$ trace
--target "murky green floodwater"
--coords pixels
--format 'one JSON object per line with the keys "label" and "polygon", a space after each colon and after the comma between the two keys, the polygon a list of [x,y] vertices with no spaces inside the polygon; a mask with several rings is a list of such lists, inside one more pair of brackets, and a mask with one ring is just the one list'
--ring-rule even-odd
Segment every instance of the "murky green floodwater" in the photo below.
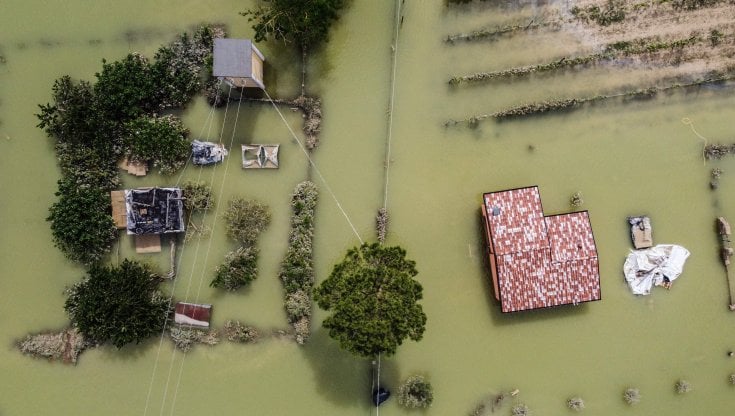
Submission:
{"label": "murky green floodwater", "polygon": [[[724,354],[735,347],[723,269],[718,265],[713,216],[735,216],[735,160],[702,165],[700,141],[680,120],[689,116],[700,133],[714,141],[732,141],[732,91],[707,89],[667,95],[646,102],[608,103],[572,113],[503,123],[486,122],[474,130],[440,127],[445,120],[491,111],[530,100],[592,94],[649,78],[647,71],[606,68],[449,91],[445,81],[452,75],[544,61],[575,50],[577,42],[572,35],[543,33],[492,43],[446,46],[440,38],[455,32],[529,17],[536,8],[445,8],[443,1],[406,0],[399,44],[388,202],[391,219],[389,243],[403,245],[418,264],[428,322],[423,342],[403,345],[396,356],[383,362],[381,379],[394,388],[411,373],[425,374],[435,387],[435,404],[426,414],[466,414],[487,394],[516,387],[535,414],[566,414],[565,399],[582,395],[589,414],[725,414],[735,403],[735,390],[726,383],[735,363]],[[197,347],[185,356],[158,340],[119,351],[105,347],[84,353],[76,368],[21,356],[12,344],[27,333],[65,326],[63,288],[79,279],[84,271],[65,260],[52,244],[46,217],[58,175],[51,144],[35,126],[36,104],[48,101],[53,80],[64,74],[91,80],[102,58],[116,59],[135,49],[149,54],[165,41],[200,21],[224,22],[234,37],[251,36],[247,22],[236,14],[247,2],[36,2],[14,1],[0,3],[0,53],[8,59],[0,68],[0,337],[0,415],[46,415],[141,414],[366,415],[374,412],[368,404],[369,365],[341,352],[317,324],[306,348],[275,338],[247,347],[225,342],[214,348]],[[336,26],[325,52],[316,57],[310,69],[312,90],[323,96],[325,120],[316,163],[364,239],[373,239],[374,212],[382,205],[394,5],[389,1],[356,0]],[[539,184],[546,214],[565,212],[570,194],[581,189],[591,217],[600,256],[603,301],[583,306],[503,316],[491,295],[483,260],[478,208],[481,192]],[[286,247],[290,189],[309,174],[307,162],[272,107],[243,105],[235,125],[236,106],[217,111],[209,134],[205,124],[209,108],[200,99],[185,113],[190,130],[215,140],[224,120],[223,142],[235,142],[282,143],[281,168],[276,172],[243,172],[237,153],[217,170],[188,169],[185,178],[212,181],[222,208],[232,195],[252,196],[270,204],[275,219],[261,239],[261,276],[249,289],[237,294],[222,294],[207,287],[213,269],[231,248],[219,220],[212,238],[185,245],[175,297],[215,303],[215,326],[232,317],[273,330],[286,327],[277,272]],[[621,263],[630,246],[624,217],[640,212],[652,216],[655,242],[684,244],[692,253],[684,274],[669,292],[657,290],[648,298],[633,298],[621,279]],[[315,251],[318,279],[323,279],[334,264],[357,239],[326,192],[322,192],[318,213]],[[275,45],[261,46],[269,62],[266,82],[272,95],[288,96],[296,89],[297,56]],[[620,393],[629,384],[640,388],[644,399],[636,408],[626,409]],[[141,180],[125,176],[126,186],[168,184],[177,179],[153,176]],[[716,165],[725,170],[717,193],[708,190],[709,170]],[[691,381],[694,392],[677,397],[672,385],[680,377]],[[408,414],[392,400],[381,408],[381,415]],[[132,242],[123,236],[118,257],[133,256]],[[289,112],[287,121],[299,132],[300,117]],[[166,255],[145,258],[167,268]]]}

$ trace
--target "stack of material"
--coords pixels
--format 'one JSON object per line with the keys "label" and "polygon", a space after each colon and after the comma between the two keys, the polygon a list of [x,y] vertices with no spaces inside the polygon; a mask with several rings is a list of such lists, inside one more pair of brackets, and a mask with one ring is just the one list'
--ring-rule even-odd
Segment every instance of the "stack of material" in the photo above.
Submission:
{"label": "stack of material", "polygon": [[635,249],[641,249],[653,247],[652,234],[652,230],[650,220],[650,218],[646,216],[640,216],[636,217],[628,217],[628,220],[631,226],[631,235]]}
{"label": "stack of material", "polygon": [[630,252],[624,263],[624,274],[631,291],[638,295],[648,295],[653,285],[669,288],[674,280],[679,277],[683,270],[684,263],[690,254],[688,250],[681,246],[675,245],[658,245],[654,247]]}
{"label": "stack of material", "polygon": [[136,161],[132,161],[125,157],[118,164],[119,168],[126,171],[130,174],[136,176],[146,176],[148,169],[147,163]]}
{"label": "stack of material", "polygon": [[192,157],[194,165],[208,165],[217,163],[223,161],[224,158],[228,153],[223,144],[194,140],[192,143]]}

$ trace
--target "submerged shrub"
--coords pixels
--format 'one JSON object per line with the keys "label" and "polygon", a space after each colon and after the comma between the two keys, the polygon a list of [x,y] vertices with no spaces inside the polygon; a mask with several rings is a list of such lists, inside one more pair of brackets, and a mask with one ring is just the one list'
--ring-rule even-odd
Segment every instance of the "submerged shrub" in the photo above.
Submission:
{"label": "submerged shrub", "polygon": [[211,287],[221,288],[230,291],[234,291],[252,282],[257,276],[257,260],[258,250],[254,247],[242,247],[228,254],[224,263],[217,267],[215,277],[210,284]]}
{"label": "submerged shrub", "polygon": [[520,404],[513,406],[511,410],[511,414],[514,416],[526,416],[530,415],[530,410],[528,406],[524,404]]}
{"label": "submerged shrub", "polygon": [[580,411],[584,409],[585,408],[585,404],[584,400],[580,397],[573,397],[567,400],[567,405],[569,409],[576,411]]}
{"label": "submerged shrub", "polygon": [[681,379],[683,380],[678,380],[675,384],[675,389],[678,394],[684,394],[690,392],[692,388],[690,383],[686,380]]}
{"label": "submerged shrub", "polygon": [[626,403],[630,405],[632,405],[636,404],[640,402],[641,396],[639,389],[635,388],[628,388],[624,391],[623,396],[623,398]]}
{"label": "submerged shrub", "polygon": [[213,207],[212,188],[204,182],[190,182],[185,183],[182,188],[182,191],[184,199],[184,206],[188,212],[193,213],[191,212],[205,211]]}
{"label": "submerged shrub", "polygon": [[730,384],[735,385],[735,373],[729,375],[728,380]]}
{"label": "submerged shrub", "polygon": [[256,245],[255,244],[259,235],[269,224],[271,220],[271,215],[268,206],[257,201],[241,198],[235,198],[229,202],[229,206],[223,215],[226,222],[227,234],[234,240],[246,246]]}
{"label": "submerged shrub", "polygon": [[227,320],[224,326],[224,333],[228,340],[232,342],[247,343],[255,342],[260,337],[258,330],[253,327],[245,325],[235,320]]}
{"label": "submerged shrub", "polygon": [[420,408],[432,406],[433,398],[433,389],[430,383],[426,381],[422,376],[416,375],[410,377],[399,387],[398,396],[398,403],[409,408]]}
{"label": "submerged shrub", "polygon": [[169,333],[176,347],[184,352],[188,352],[195,343],[199,343],[209,345],[215,345],[219,343],[219,334],[215,331],[205,331],[198,329],[187,327],[174,326],[170,328]]}

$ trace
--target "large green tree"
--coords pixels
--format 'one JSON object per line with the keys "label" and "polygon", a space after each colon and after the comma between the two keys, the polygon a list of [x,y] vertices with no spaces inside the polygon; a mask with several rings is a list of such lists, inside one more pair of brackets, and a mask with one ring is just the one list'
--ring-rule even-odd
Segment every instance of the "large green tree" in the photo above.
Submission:
{"label": "large green tree", "polygon": [[119,348],[131,342],[139,342],[151,336],[161,332],[170,310],[169,302],[158,290],[159,277],[147,266],[133,261],[124,260],[119,267],[94,266],[90,269],[86,278],[68,289],[69,296],[66,301],[65,308],[75,326],[89,339],[98,343],[109,342]]}
{"label": "large green tree", "polygon": [[330,276],[317,287],[314,295],[319,306],[333,313],[323,321],[323,326],[328,329],[331,337],[338,341],[342,348],[359,356],[370,358],[380,354],[391,355],[395,353],[398,346],[407,338],[417,341],[421,339],[425,329],[426,317],[418,301],[422,298],[422,287],[414,278],[418,273],[415,267],[415,262],[406,258],[406,251],[399,247],[387,247],[375,244],[366,244],[349,250],[344,260],[335,266]]}
{"label": "large green tree", "polygon": [[344,5],[344,0],[262,0],[261,4],[255,8],[246,10],[240,14],[248,17],[249,21],[254,22],[255,40],[259,42],[271,38],[289,43],[293,42],[298,44],[304,50],[328,39],[328,33],[332,22],[338,19],[340,10]]}
{"label": "large green tree", "polygon": [[70,259],[88,265],[98,262],[109,250],[116,235],[116,231],[112,217],[109,194],[103,190],[77,183],[69,179],[59,180],[59,191],[55,194],[60,198],[50,208],[50,214],[47,220],[51,222],[51,227],[54,243]]}

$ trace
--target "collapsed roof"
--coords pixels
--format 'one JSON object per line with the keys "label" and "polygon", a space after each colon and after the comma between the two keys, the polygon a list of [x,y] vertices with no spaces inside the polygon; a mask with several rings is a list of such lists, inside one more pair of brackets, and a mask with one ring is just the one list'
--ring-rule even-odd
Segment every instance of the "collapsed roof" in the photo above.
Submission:
{"label": "collapsed roof", "polygon": [[125,197],[127,220],[127,234],[160,234],[185,232],[182,192],[180,188],[155,188],[146,188],[125,190]]}

